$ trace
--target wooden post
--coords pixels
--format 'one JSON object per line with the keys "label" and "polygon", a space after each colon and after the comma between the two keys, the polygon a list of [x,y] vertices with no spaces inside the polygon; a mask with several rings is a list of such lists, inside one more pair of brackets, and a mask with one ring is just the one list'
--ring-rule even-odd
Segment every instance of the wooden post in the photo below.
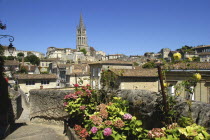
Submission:
{"label": "wooden post", "polygon": [[[159,78],[160,80],[161,89],[162,99],[163,97],[162,101],[164,108],[165,115],[169,114],[168,113],[168,106],[167,102],[166,95],[163,82],[163,78],[162,71],[160,66],[158,66],[157,65]],[[167,123],[168,123],[168,122],[166,119]]]}
{"label": "wooden post", "polygon": [[77,74],[75,74],[75,84],[77,84]]}

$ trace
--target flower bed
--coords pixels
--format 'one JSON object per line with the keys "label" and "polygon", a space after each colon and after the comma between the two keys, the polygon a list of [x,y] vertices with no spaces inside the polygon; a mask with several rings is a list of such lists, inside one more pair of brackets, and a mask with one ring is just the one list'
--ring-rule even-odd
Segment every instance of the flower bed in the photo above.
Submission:
{"label": "flower bed", "polygon": [[[67,135],[73,139],[77,139],[73,136],[77,135],[79,139],[86,140],[92,139],[123,140],[130,139],[134,140],[145,139],[181,139],[204,139],[209,138],[209,134],[204,130],[206,129],[195,124],[185,127],[181,127],[177,124],[168,125],[162,128],[154,128],[150,131],[142,128],[142,121],[136,119],[136,117],[128,113],[128,101],[123,100],[119,97],[107,97],[106,95],[104,99],[102,95],[91,89],[89,85],[80,88],[75,84],[75,92],[69,94],[65,96],[64,101],[65,110],[69,113],[69,121],[66,123],[68,127],[66,125]],[[70,127],[74,129],[75,133],[67,131],[71,131]]]}

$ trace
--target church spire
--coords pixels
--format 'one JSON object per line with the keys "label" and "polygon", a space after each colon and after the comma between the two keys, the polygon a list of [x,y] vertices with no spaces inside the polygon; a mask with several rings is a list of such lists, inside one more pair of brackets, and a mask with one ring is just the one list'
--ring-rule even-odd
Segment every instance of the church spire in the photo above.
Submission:
{"label": "church spire", "polygon": [[87,38],[85,26],[83,20],[82,14],[80,14],[80,21],[78,26],[77,27],[77,36],[76,45],[77,51],[78,51],[84,48],[85,49],[87,50],[85,51],[89,51],[89,47],[87,43]]}
{"label": "church spire", "polygon": [[81,28],[85,29],[85,26],[83,21],[82,12],[80,15],[80,20],[79,27],[77,28]]}

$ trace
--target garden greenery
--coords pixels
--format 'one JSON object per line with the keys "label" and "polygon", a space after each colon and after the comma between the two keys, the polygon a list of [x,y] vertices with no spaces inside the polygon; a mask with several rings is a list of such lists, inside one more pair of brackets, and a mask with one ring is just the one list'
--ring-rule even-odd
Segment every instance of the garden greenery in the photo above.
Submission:
{"label": "garden greenery", "polygon": [[138,140],[143,139],[147,140],[152,139],[167,140],[165,139],[174,140],[185,139],[183,140],[199,139],[201,140],[210,138],[210,135],[206,132],[205,128],[195,124],[192,124],[188,118],[183,118],[177,123],[172,123],[162,128],[154,128],[151,130],[147,130],[142,127],[142,121],[137,119],[136,117],[129,113],[129,107],[128,102],[120,97],[114,97],[108,102],[101,102],[101,95],[96,91],[91,89],[90,85],[79,87],[79,85],[75,84],[75,93],[70,93],[64,97],[64,105],[65,109],[69,114],[69,123],[70,127],[73,127],[76,133],[80,139],[85,140],[93,139],[118,140]]}

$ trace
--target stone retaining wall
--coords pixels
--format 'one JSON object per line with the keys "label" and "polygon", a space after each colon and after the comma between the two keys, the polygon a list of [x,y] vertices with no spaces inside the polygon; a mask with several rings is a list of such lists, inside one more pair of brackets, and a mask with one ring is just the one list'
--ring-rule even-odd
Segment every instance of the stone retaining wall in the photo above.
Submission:
{"label": "stone retaining wall", "polygon": [[[63,99],[66,94],[74,91],[54,90],[44,90],[30,90],[30,117],[32,121],[46,122],[51,121],[63,121],[64,118],[68,117],[68,114],[64,110],[63,103]],[[157,109],[158,103],[161,99],[161,95],[157,93],[145,90],[122,90],[117,92],[120,97],[129,101],[130,105],[130,111],[134,113],[137,117],[143,119],[144,127],[150,129],[153,127],[160,127],[160,122],[157,118],[158,114]],[[201,102],[192,102],[191,108],[189,105],[184,99],[178,97],[177,101],[178,103],[175,108],[178,113],[178,117],[183,116],[189,116],[189,112],[196,123],[203,126],[208,128],[210,131],[210,104],[206,104]]]}
{"label": "stone retaining wall", "polygon": [[[118,92],[118,96],[122,97],[124,99],[128,100],[131,106],[131,109],[137,117],[142,119],[145,127],[149,129],[153,127],[159,127],[161,124],[159,120],[158,119],[159,115],[157,110],[158,104],[161,100],[162,99],[160,94],[154,92],[143,90],[123,90]],[[191,105],[184,99],[180,97],[181,98],[177,98],[177,105],[174,107],[177,112],[178,118],[182,116],[188,117],[192,116],[193,121],[199,125],[206,127],[209,133],[210,131],[210,104],[208,104],[200,102],[193,101],[192,100]]]}
{"label": "stone retaining wall", "polygon": [[12,123],[19,118],[23,110],[22,105],[21,94],[19,92],[12,89],[10,89],[9,92],[10,97],[11,101],[11,104],[9,114],[9,122]]}
{"label": "stone retaining wall", "polygon": [[32,122],[58,123],[63,122],[64,118],[67,118],[69,114],[64,111],[63,103],[63,100],[64,96],[70,92],[72,91],[68,90],[64,90],[48,89],[44,89],[42,90],[32,90],[31,89],[29,98],[30,104],[30,118]]}

